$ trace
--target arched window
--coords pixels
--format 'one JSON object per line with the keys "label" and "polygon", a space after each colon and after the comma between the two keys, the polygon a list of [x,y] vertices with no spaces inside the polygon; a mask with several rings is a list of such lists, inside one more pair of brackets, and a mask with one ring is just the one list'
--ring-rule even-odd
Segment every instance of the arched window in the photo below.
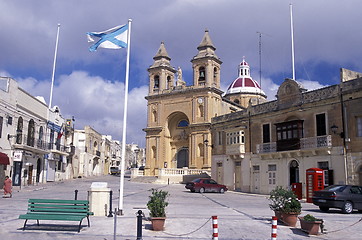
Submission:
{"label": "arched window", "polygon": [[201,82],[205,81],[206,72],[205,71],[205,67],[200,67],[199,70],[199,81],[203,81]]}
{"label": "arched window", "polygon": [[186,120],[182,120],[178,123],[178,127],[187,127],[189,124],[190,123]]}
{"label": "arched window", "polygon": [[214,69],[214,78],[215,80],[218,74],[218,70],[215,66]]}
{"label": "arched window", "polygon": [[39,136],[37,144],[38,148],[42,148],[43,146],[43,135],[44,133],[43,126],[40,126],[39,131]]}
{"label": "arched window", "polygon": [[171,76],[170,78],[170,76],[167,76],[167,87],[169,90],[172,86]]}
{"label": "arched window", "polygon": [[17,128],[17,132],[16,143],[18,144],[22,144],[22,137],[23,125],[23,121],[22,117],[19,117],[18,122]]}
{"label": "arched window", "polygon": [[34,147],[35,137],[35,126],[34,121],[35,120],[31,119],[28,124],[28,132],[27,145],[30,146]]}
{"label": "arched window", "polygon": [[159,88],[159,81],[160,79],[158,75],[157,74],[154,78],[154,88]]}

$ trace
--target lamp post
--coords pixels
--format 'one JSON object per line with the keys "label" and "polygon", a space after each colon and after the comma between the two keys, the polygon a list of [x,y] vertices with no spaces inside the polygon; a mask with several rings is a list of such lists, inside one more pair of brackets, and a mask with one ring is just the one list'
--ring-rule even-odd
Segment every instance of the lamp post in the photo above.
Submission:
{"label": "lamp post", "polygon": [[348,177],[347,162],[346,147],[346,143],[344,131],[343,131],[339,133],[337,132],[338,130],[338,125],[337,127],[334,123],[330,128],[333,134],[338,135],[342,138],[343,142],[343,153],[344,163],[345,179],[345,183],[348,184]]}

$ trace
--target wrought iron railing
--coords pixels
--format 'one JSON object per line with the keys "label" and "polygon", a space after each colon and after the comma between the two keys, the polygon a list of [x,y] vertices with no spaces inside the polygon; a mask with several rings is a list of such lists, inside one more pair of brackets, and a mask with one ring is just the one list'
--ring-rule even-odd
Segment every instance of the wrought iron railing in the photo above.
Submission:
{"label": "wrought iron railing", "polygon": [[[301,138],[300,141],[300,149],[308,149],[321,148],[330,147],[332,146],[331,135],[324,135],[326,136],[321,136],[306,138]],[[271,142],[269,143],[257,144],[256,149],[257,153],[266,153],[277,152],[277,143],[275,142]]]}

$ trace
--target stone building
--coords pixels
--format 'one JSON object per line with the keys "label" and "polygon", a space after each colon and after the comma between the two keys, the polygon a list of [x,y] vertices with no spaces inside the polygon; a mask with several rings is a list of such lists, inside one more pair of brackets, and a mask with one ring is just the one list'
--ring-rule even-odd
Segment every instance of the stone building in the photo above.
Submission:
{"label": "stone building", "polygon": [[[164,43],[162,42],[154,58],[154,63],[148,68],[149,76],[149,92],[146,98],[148,102],[148,111],[147,126],[144,130],[146,133],[146,156],[145,175],[158,176],[161,170],[182,169],[188,169],[211,170],[211,143],[211,123],[211,118],[242,109],[240,105],[223,97],[223,93],[220,89],[220,73],[222,61],[218,57],[215,52],[216,49],[213,44],[207,30],[206,30],[201,42],[197,48],[198,52],[191,60],[193,72],[192,86],[186,86],[186,82],[183,78],[181,69],[176,70],[170,63],[171,59],[166,50]],[[177,78],[174,77],[177,71]]]}
{"label": "stone building", "polygon": [[83,177],[96,176],[103,175],[104,167],[104,154],[101,154],[102,148],[102,135],[90,126],[85,126],[83,130],[74,130],[74,144],[76,149],[73,158],[74,167],[79,170],[75,173],[76,177]]}
{"label": "stone building", "polygon": [[306,193],[306,170],[310,168],[320,168],[324,170],[324,184],[362,184],[362,74],[341,68],[341,80],[340,84],[311,91],[307,91],[299,82],[287,78],[279,87],[276,100],[255,104],[251,104],[244,110],[212,118],[213,155],[212,175],[219,181],[227,185],[232,189],[250,192],[267,194],[277,186],[289,187],[293,184],[300,184],[304,197]]}

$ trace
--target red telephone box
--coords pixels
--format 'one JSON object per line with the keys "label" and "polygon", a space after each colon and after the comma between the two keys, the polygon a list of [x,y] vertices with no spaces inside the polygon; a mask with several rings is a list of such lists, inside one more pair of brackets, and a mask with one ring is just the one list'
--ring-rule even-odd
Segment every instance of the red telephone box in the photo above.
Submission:
{"label": "red telephone box", "polygon": [[306,170],[306,179],[307,197],[307,201],[308,203],[312,203],[312,200],[313,192],[316,191],[324,189],[324,172],[322,169],[316,168],[311,168]]}

